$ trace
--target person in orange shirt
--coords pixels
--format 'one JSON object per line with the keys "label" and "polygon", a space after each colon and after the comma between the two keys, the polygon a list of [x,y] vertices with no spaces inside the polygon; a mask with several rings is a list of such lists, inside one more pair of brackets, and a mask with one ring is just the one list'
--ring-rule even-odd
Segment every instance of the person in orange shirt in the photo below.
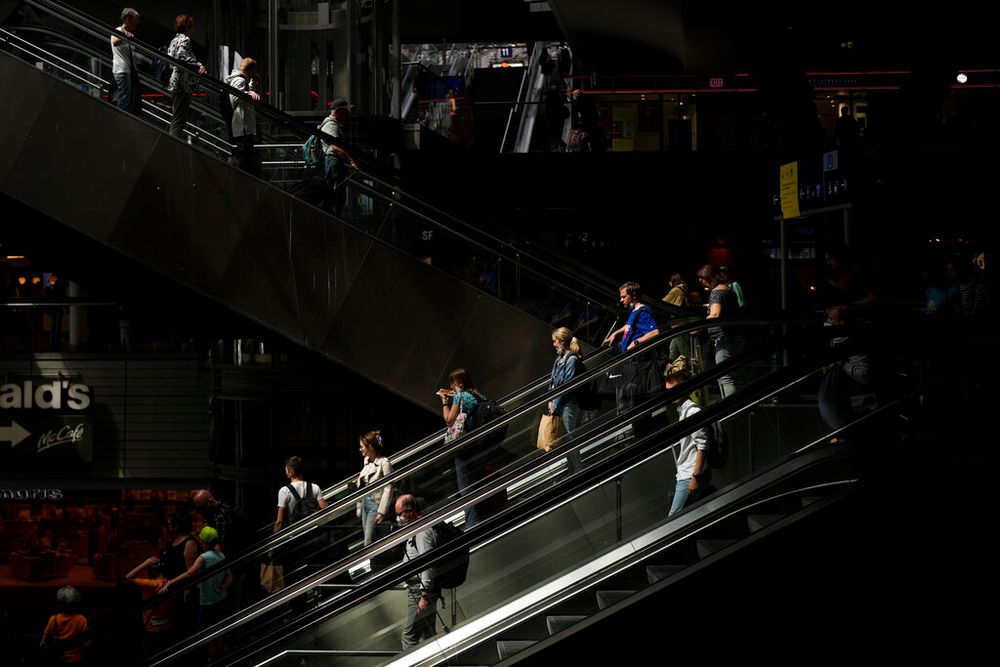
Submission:
{"label": "person in orange shirt", "polygon": [[[143,611],[143,623],[145,632],[143,644],[146,657],[150,657],[171,646],[175,640],[173,617],[177,596],[170,596],[161,604]],[[157,557],[149,557],[127,574],[126,578],[137,586],[142,593],[143,601],[152,598],[168,581],[162,573],[162,565]],[[139,577],[144,569],[148,577]]]}
{"label": "person in orange shirt", "polygon": [[76,612],[81,600],[81,596],[78,590],[71,586],[64,586],[58,590],[56,598],[59,605],[59,611],[50,618],[43,633],[40,646],[43,648],[64,643],[72,643],[56,659],[57,664],[67,664],[84,665],[83,649],[89,645],[89,641],[85,642],[70,642],[75,638],[87,632],[88,624],[86,617]]}

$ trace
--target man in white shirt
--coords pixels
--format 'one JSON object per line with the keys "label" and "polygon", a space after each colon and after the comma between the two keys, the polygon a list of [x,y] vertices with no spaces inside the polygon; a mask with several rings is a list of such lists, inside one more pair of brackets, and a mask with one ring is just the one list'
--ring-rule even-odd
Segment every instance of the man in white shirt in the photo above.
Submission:
{"label": "man in white shirt", "polygon": [[[116,35],[110,37],[112,52],[112,73],[117,86],[116,99],[116,105],[120,108],[135,115],[141,115],[141,98],[138,74],[135,65],[135,52],[130,42]],[[124,8],[121,14],[122,24],[116,28],[117,32],[129,38],[133,37],[140,20],[139,12],[132,8]]]}
{"label": "man in white shirt", "polygon": [[[691,495],[699,491],[700,485],[698,477],[707,469],[707,454],[709,446],[709,439],[705,429],[699,429],[684,437],[673,449],[676,463],[676,486],[668,516],[672,516],[682,509]],[[690,374],[686,369],[674,370],[668,366],[665,381],[666,389],[672,389],[690,378]],[[701,408],[691,400],[690,396],[685,396],[678,409],[679,420],[683,420],[699,412]]]}
{"label": "man in white shirt", "polygon": [[277,514],[273,532],[277,532],[294,518],[296,506],[305,499],[311,498],[315,500],[320,509],[325,508],[327,504],[322,495],[322,489],[316,484],[311,484],[302,479],[301,474],[303,462],[300,457],[293,456],[285,461],[285,472],[290,482],[279,490]]}

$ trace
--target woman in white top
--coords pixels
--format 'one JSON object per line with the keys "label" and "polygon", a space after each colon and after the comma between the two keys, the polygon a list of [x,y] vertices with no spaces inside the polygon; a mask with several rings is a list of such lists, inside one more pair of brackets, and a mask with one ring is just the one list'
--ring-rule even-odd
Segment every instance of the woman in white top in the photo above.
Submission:
{"label": "woman in white top", "polygon": [[[384,444],[379,430],[373,430],[360,437],[359,449],[363,457],[364,465],[356,480],[359,488],[377,484],[379,480],[392,472],[392,467],[387,457],[383,456]],[[385,485],[364,496],[358,503],[357,512],[362,521],[364,536],[364,545],[367,546],[374,541],[376,525],[382,523],[386,518],[392,498],[392,485]]]}
{"label": "woman in white top", "polygon": [[[322,489],[316,484],[311,484],[302,479],[301,474],[303,462],[300,457],[293,456],[285,461],[285,473],[290,483],[280,488],[278,495],[278,502],[277,515],[273,532],[277,532],[293,519],[295,507],[301,499],[306,497],[309,491],[312,497],[316,499],[320,508],[325,508],[327,504],[322,495]],[[300,498],[296,499],[294,494],[290,491],[289,486],[294,487]]]}

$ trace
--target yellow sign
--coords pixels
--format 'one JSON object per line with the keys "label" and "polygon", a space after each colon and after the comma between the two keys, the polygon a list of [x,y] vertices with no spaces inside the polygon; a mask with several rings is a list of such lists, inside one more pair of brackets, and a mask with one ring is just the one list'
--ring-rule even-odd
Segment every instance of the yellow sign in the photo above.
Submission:
{"label": "yellow sign", "polygon": [[781,165],[779,171],[781,210],[784,218],[795,218],[800,217],[799,205],[798,182],[798,166],[796,161],[792,163]]}

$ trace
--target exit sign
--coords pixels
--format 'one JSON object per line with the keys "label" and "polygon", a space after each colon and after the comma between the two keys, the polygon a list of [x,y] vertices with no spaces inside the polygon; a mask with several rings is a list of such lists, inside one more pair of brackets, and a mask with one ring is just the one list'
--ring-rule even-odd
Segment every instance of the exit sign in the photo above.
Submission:
{"label": "exit sign", "polygon": [[713,77],[709,79],[709,88],[724,88],[724,79],[721,77]]}

